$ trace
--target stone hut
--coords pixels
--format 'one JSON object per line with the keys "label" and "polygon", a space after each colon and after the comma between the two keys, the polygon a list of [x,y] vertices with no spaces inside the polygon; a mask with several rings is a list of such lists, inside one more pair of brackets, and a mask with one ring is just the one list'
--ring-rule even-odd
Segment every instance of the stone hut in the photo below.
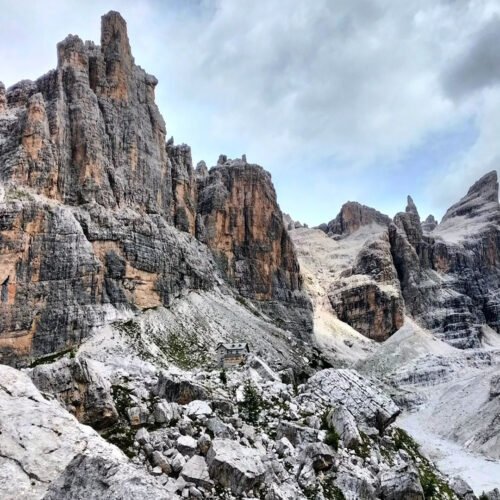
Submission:
{"label": "stone hut", "polygon": [[245,363],[250,352],[249,345],[243,342],[237,343],[219,343],[216,348],[217,358],[218,356],[219,365],[224,368],[228,368],[241,365]]}

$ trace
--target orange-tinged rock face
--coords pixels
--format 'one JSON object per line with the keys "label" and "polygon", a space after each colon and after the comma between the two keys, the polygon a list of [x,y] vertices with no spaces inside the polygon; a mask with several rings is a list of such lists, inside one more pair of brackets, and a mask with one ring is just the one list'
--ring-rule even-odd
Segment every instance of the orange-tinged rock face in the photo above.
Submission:
{"label": "orange-tinged rock face", "polygon": [[284,284],[291,290],[299,289],[301,281],[298,264],[292,245],[282,221],[282,217],[269,175],[259,167],[251,165],[218,167],[202,189],[208,192],[214,187],[224,193],[224,198],[211,206],[204,201],[200,211],[206,231],[205,241],[226,263],[224,269],[228,277],[244,295],[261,300],[269,300],[275,297],[277,281],[284,280]]}
{"label": "orange-tinged rock face", "polygon": [[248,164],[242,159],[221,164],[199,179],[198,194],[198,214],[197,237],[208,245],[216,255],[216,259],[228,280],[244,296],[257,301],[262,305],[272,303],[283,304],[270,313],[278,323],[286,325],[291,329],[304,334],[312,329],[311,306],[309,299],[302,290],[302,279],[294,247],[284,226],[282,214],[277,202],[270,175],[259,166]]}

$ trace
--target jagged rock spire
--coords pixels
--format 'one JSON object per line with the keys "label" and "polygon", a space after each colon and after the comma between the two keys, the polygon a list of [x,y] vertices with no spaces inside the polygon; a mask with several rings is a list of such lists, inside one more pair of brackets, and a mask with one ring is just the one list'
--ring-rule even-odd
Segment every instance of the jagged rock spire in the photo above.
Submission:
{"label": "jagged rock spire", "polygon": [[489,219],[499,217],[499,210],[498,195],[499,189],[497,171],[491,171],[483,176],[471,186],[466,195],[457,203],[451,206],[443,217],[442,222],[443,222],[453,217],[464,216],[468,218],[476,217],[480,216]]}
{"label": "jagged rock spire", "polygon": [[436,219],[435,218],[431,213],[425,220],[422,224],[422,227],[423,231],[428,232],[432,231],[438,224]]}
{"label": "jagged rock spire", "polygon": [[407,197],[407,203],[406,210],[405,208],[406,213],[412,213],[418,215],[419,215],[418,212],[417,208],[411,196],[409,194]]}

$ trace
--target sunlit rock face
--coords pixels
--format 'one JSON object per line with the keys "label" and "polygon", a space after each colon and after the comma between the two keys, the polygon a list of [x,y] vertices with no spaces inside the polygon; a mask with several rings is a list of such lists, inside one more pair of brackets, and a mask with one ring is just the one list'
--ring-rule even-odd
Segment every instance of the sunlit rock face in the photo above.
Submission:
{"label": "sunlit rock face", "polygon": [[285,227],[270,174],[257,165],[247,163],[245,159],[232,161],[222,156],[218,165],[198,178],[198,216],[197,237],[212,249],[220,267],[230,283],[244,296],[254,300],[269,314],[287,328],[306,334],[312,329],[310,301],[302,290],[302,279],[294,247]]}
{"label": "sunlit rock face", "polygon": [[[221,280],[219,266],[223,240],[237,257],[222,274],[239,293],[257,300],[270,315],[304,336],[312,328],[309,301],[302,292],[296,254],[283,226],[270,176],[262,168],[253,166],[227,174],[243,189],[252,189],[249,201],[243,202],[235,192],[223,209],[232,211],[242,201],[241,214],[224,228],[214,212],[215,229],[223,231],[217,236],[197,230],[197,216],[202,226],[210,213],[210,193],[196,180],[189,146],[166,142],[166,125],[155,103],[154,89],[158,81],[134,63],[124,20],[117,12],[103,15],[100,46],[71,35],[57,46],[58,66],[36,81],[23,81],[7,89],[0,84],[0,362],[22,364],[32,358],[70,348],[80,343],[92,329],[124,315],[159,306],[169,306],[174,299],[192,290],[208,290]],[[250,204],[255,204],[254,212],[249,219]]]}

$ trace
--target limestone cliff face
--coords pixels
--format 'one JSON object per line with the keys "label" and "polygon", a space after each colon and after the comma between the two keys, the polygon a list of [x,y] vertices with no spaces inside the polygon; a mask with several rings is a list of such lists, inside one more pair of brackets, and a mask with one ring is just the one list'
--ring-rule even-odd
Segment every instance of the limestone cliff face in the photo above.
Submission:
{"label": "limestone cliff face", "polygon": [[[38,356],[70,348],[81,341],[95,327],[122,316],[161,305],[169,306],[174,299],[194,289],[210,289],[220,278],[211,250],[196,239],[197,217],[204,222],[210,194],[203,190],[202,210],[197,210],[198,190],[189,147],[166,142],[166,127],[153,98],[157,80],[135,64],[130,48],[125,21],[114,11],[102,17],[101,46],[69,36],[58,45],[58,67],[36,81],[23,81],[7,89],[0,84],[0,363],[22,364]],[[243,294],[256,298],[276,313],[283,303],[299,309],[303,307],[297,260],[283,227],[272,222],[281,217],[275,198],[269,176],[259,169],[268,181],[254,183],[252,197],[241,210],[243,217],[234,216],[237,205],[232,206],[226,233],[202,238],[220,258],[220,241],[232,248],[235,258],[225,276]],[[253,167],[241,179],[241,189],[248,189]],[[255,213],[249,217],[249,203],[255,203]],[[245,267],[239,255],[251,256]],[[235,194],[232,203],[245,202]],[[291,326],[304,330],[297,320]],[[236,171],[227,178],[239,179]],[[219,218],[214,228],[221,229]]]}
{"label": "limestone cliff face", "polygon": [[[225,157],[221,157],[217,166],[208,172],[200,171],[198,178],[198,213],[197,236],[212,249],[220,266],[228,280],[243,296],[256,300],[263,309],[281,323],[292,329],[306,332],[311,330],[310,301],[302,290],[302,279],[293,244],[285,227],[270,175],[258,165],[248,164],[245,160],[229,160]],[[295,310],[286,310],[287,303],[296,305]]]}
{"label": "limestone cliff face", "polygon": [[440,338],[459,348],[479,347],[482,334],[481,325],[488,325],[500,333],[500,300],[497,293],[500,286],[500,206],[498,202],[498,185],[496,172],[490,172],[472,186],[465,197],[448,210],[440,224],[431,231],[424,235],[415,224],[404,224],[404,215],[395,217],[396,227],[391,227],[390,234],[393,257],[400,279],[407,310]]}
{"label": "limestone cliff face", "polygon": [[339,279],[334,281],[330,287],[328,294],[329,299],[334,310],[339,318],[367,337],[381,342],[386,339],[403,325],[405,308],[396,270],[392,261],[391,250],[387,230],[382,233],[366,241],[357,255],[352,268]]}
{"label": "limestone cliff face", "polygon": [[[489,172],[472,186],[465,197],[449,209],[439,225],[431,215],[422,225],[415,202],[409,196],[406,211],[396,214],[393,221],[374,210],[358,204],[346,203],[335,220],[321,227],[347,249],[355,251],[355,264],[338,278],[332,280],[328,295],[331,303],[339,318],[370,338],[384,340],[402,325],[405,312],[414,318],[423,326],[433,331],[436,336],[459,348],[477,347],[481,345],[482,327],[487,325],[500,333],[500,300],[497,295],[500,284],[500,206],[498,200],[497,172]],[[377,238],[366,242],[360,251],[355,242],[363,239],[367,227],[375,226],[380,228]]]}
{"label": "limestone cliff face", "polygon": [[371,224],[377,224],[385,226],[389,225],[391,221],[389,217],[372,208],[356,202],[347,202],[342,207],[340,212],[337,217],[329,222],[324,229],[327,234],[334,235],[347,235],[352,233],[361,227]]}

